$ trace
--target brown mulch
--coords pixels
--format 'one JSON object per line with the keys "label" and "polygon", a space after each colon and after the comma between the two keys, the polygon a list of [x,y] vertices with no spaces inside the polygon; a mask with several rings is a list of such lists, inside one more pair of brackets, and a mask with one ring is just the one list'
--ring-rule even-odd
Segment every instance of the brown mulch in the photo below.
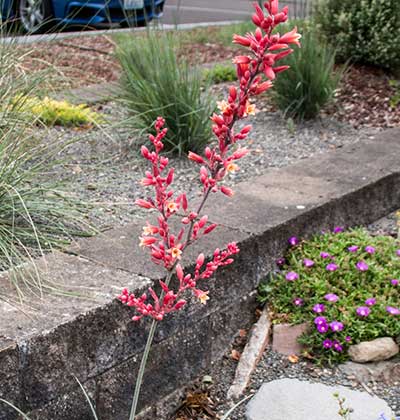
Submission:
{"label": "brown mulch", "polygon": [[345,75],[336,96],[336,103],[334,108],[335,116],[341,120],[348,122],[356,128],[363,127],[389,128],[400,126],[400,103],[393,107],[390,103],[392,98],[396,93],[396,88],[390,85],[391,78],[382,70],[375,68],[364,66],[352,66]]}
{"label": "brown mulch", "polygon": [[[37,43],[32,47],[20,46],[21,50],[25,52],[32,50],[26,56],[23,64],[28,71],[34,69],[45,69],[49,64],[54,66],[58,71],[52,71],[54,77],[58,76],[57,89],[73,88],[117,80],[120,73],[120,67],[114,55],[115,44],[111,37],[103,35],[101,36],[84,36],[46,43]],[[396,88],[390,85],[390,77],[381,70],[364,66],[353,66],[348,69],[336,94],[335,103],[326,109],[327,114],[334,114],[339,120],[347,122],[356,128],[363,127],[388,128],[400,126],[400,104],[393,108],[390,103],[391,99],[396,93]],[[225,62],[238,53],[236,48],[217,43],[186,43],[179,55],[185,56],[190,63],[203,64],[221,62]]]}

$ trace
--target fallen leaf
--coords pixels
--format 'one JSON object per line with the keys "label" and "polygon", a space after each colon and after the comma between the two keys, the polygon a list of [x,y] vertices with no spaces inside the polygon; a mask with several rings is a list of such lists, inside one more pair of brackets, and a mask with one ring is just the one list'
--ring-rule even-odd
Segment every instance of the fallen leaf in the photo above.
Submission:
{"label": "fallen leaf", "polygon": [[233,349],[231,353],[231,358],[236,361],[239,361],[241,356],[241,353],[238,351],[234,349]]}
{"label": "fallen leaf", "polygon": [[293,354],[293,355],[288,356],[288,360],[292,363],[295,364],[299,362],[299,358],[298,356]]}

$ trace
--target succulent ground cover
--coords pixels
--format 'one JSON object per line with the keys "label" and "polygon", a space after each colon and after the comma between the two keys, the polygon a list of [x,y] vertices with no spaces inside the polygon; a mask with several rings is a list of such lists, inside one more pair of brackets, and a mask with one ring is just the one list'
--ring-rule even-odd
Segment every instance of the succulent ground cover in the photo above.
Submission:
{"label": "succulent ground cover", "polygon": [[269,281],[260,285],[260,301],[268,301],[276,322],[302,323],[307,321],[310,325],[309,332],[300,338],[305,347],[308,356],[320,362],[337,362],[347,358],[346,351],[349,345],[386,336],[397,338],[400,333],[400,301],[399,297],[400,277],[400,242],[390,236],[371,236],[365,229],[356,229],[345,231],[337,227],[334,232],[319,234],[308,240],[300,241],[296,238],[290,238],[290,248],[285,256],[277,261],[281,271]]}

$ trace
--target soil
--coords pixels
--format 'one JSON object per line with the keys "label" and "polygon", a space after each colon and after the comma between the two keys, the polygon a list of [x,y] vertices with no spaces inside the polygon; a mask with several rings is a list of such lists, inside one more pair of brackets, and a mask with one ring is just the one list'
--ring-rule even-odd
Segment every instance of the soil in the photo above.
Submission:
{"label": "soil", "polygon": [[[46,69],[50,65],[58,70],[52,73],[52,77],[57,76],[57,89],[73,88],[119,80],[120,68],[114,55],[115,43],[111,36],[85,36],[47,43],[38,43],[33,47],[20,46],[21,51],[26,53],[24,64],[26,70]],[[394,77],[379,69],[365,66],[355,65],[349,67],[336,94],[334,103],[327,107],[324,112],[350,124],[355,128],[367,127],[384,128],[400,127],[400,100],[397,105],[391,102],[392,98],[397,94],[400,88],[393,86]],[[185,43],[179,55],[186,58],[192,64],[209,66],[231,59],[238,52],[237,48],[220,43],[206,42]],[[208,29],[209,40],[213,40],[213,29]]]}

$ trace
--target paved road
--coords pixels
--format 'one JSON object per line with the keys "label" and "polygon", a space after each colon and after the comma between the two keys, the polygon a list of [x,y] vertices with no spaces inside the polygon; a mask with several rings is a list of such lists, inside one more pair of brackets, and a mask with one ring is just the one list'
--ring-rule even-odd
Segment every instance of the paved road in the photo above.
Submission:
{"label": "paved road", "polygon": [[164,16],[162,20],[164,23],[173,24],[226,21],[233,20],[243,20],[248,19],[253,9],[252,4],[253,0],[166,0]]}

